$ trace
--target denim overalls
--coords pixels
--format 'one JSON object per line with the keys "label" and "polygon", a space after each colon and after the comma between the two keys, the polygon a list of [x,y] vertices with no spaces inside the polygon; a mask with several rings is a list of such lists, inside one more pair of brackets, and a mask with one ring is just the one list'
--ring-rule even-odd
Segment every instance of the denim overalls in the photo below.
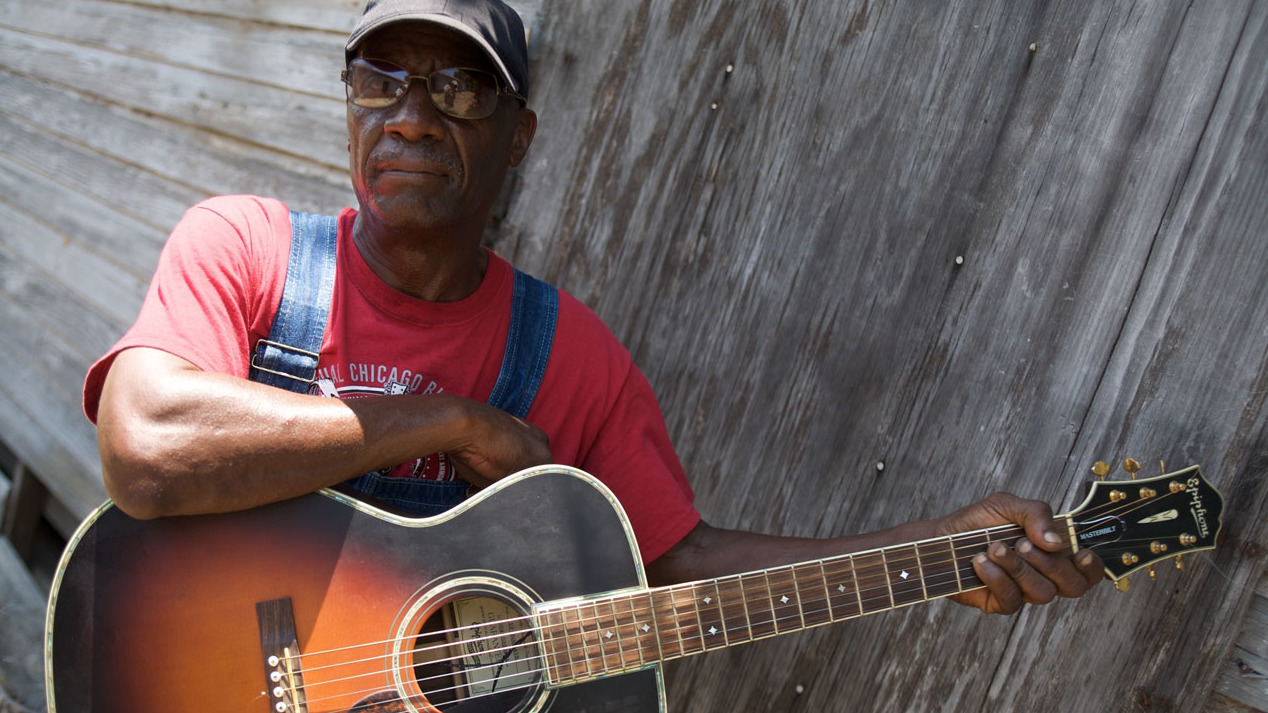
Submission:
{"label": "denim overalls", "polygon": [[[318,355],[326,326],[334,285],[338,223],[335,217],[291,211],[292,241],[283,293],[268,339],[259,340],[251,360],[251,380],[305,394],[316,378]],[[516,269],[509,331],[500,372],[487,403],[522,418],[528,413],[544,373],[552,345],[558,309],[558,290]],[[437,481],[409,478],[391,478],[376,470],[346,482],[352,489],[416,515],[429,516],[443,512],[465,499],[470,486],[464,481]]]}

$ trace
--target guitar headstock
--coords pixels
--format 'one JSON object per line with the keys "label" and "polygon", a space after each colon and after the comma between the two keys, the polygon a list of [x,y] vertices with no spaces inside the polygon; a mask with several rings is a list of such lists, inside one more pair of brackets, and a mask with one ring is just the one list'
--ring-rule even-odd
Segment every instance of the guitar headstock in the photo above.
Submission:
{"label": "guitar headstock", "polygon": [[[1155,477],[1122,481],[1096,481],[1083,503],[1068,515],[1075,534],[1077,548],[1092,549],[1102,558],[1108,576],[1117,582],[1130,573],[1159,561],[1191,552],[1214,549],[1222,526],[1223,498],[1195,466]],[[1108,469],[1099,464],[1093,471],[1102,477]]]}

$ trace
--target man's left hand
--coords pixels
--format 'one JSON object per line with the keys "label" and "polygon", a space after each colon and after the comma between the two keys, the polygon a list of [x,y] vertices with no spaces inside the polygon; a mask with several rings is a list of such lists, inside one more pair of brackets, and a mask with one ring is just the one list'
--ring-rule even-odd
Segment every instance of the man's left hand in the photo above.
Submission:
{"label": "man's left hand", "polygon": [[951,599],[965,605],[976,607],[986,613],[1013,614],[1020,610],[1024,603],[1045,604],[1057,597],[1079,597],[1104,577],[1101,559],[1089,549],[1074,553],[1059,532],[1049,507],[1044,503],[998,492],[977,503],[955,512],[937,522],[939,532],[949,535],[1010,523],[1022,526],[1026,536],[1011,546],[1002,542],[993,543],[986,552],[973,558],[974,571],[987,587],[956,595]]}

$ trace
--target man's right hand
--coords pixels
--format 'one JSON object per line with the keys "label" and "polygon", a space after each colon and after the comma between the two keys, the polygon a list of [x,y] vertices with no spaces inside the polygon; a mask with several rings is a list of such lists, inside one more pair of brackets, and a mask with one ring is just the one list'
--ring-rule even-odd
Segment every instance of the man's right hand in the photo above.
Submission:
{"label": "man's right hand", "polygon": [[472,412],[472,427],[462,430],[467,437],[461,444],[447,448],[445,452],[452,460],[460,477],[480,489],[501,478],[524,469],[553,462],[547,435],[540,429],[525,420],[478,401],[464,399]]}

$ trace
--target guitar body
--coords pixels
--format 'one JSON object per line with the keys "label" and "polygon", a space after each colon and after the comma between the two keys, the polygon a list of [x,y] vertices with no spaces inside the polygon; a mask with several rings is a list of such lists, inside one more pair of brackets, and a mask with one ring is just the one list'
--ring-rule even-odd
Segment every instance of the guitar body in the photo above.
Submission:
{"label": "guitar body", "polygon": [[[524,615],[533,603],[646,586],[631,530],[609,491],[581,471],[553,466],[519,473],[483,491],[444,516],[422,519],[401,518],[330,490],[245,512],[136,521],[107,503],[81,527],[62,558],[49,605],[46,658],[49,712],[148,713],[183,711],[215,712],[433,710],[423,699],[431,678],[411,651],[424,624],[446,601],[472,595],[507,601]],[[556,689],[546,687],[540,674],[522,673],[513,692],[436,704],[442,711],[657,711],[665,708],[659,667]],[[303,653],[302,664],[288,669],[289,655]],[[272,650],[285,662],[269,661]]]}

